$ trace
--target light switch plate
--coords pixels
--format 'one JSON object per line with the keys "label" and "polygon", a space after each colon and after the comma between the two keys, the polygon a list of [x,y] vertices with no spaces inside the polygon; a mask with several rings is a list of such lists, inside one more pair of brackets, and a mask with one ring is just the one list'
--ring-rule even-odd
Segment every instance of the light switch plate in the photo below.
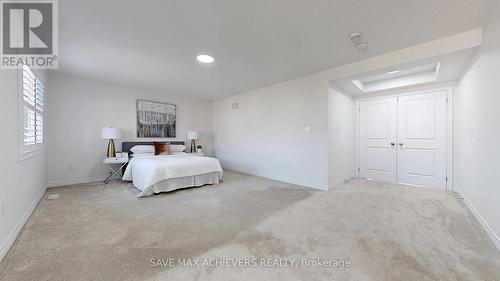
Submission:
{"label": "light switch plate", "polygon": [[5,206],[4,202],[1,202],[0,205],[0,219],[3,219],[5,214],[5,209],[4,211],[5,207],[3,206]]}

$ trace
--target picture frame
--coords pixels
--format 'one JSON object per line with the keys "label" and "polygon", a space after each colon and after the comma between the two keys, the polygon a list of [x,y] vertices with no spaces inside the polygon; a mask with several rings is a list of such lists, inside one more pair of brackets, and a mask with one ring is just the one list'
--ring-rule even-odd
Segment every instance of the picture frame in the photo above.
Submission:
{"label": "picture frame", "polygon": [[176,138],[176,105],[174,104],[143,100],[137,100],[137,138]]}

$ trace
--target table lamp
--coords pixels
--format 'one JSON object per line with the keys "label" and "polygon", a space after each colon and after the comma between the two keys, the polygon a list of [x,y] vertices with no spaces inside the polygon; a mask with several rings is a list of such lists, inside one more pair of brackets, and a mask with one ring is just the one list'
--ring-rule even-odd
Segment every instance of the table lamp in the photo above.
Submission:
{"label": "table lamp", "polygon": [[116,155],[115,150],[114,139],[121,139],[121,133],[120,129],[111,127],[107,127],[109,128],[102,128],[101,133],[101,138],[103,139],[107,139],[109,140],[108,144],[107,153],[107,157],[115,157]]}
{"label": "table lamp", "polygon": [[187,135],[187,139],[191,140],[191,153],[196,153],[196,149],[197,151],[195,140],[199,139],[200,137],[200,135],[198,131],[190,130],[192,131],[188,131]]}

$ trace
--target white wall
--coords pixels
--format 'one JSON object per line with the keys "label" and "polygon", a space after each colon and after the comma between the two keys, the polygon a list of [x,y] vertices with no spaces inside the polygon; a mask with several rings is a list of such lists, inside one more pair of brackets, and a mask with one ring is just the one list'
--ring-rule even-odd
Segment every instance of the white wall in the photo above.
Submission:
{"label": "white wall", "polygon": [[4,203],[4,217],[0,219],[0,261],[14,241],[18,232],[21,228],[45,190],[46,179],[45,162],[45,155],[42,153],[19,162],[19,140],[20,132],[18,107],[19,103],[18,78],[18,72],[13,70],[0,70],[0,79],[2,102],[0,102],[0,111],[3,115],[0,119],[0,130],[2,133],[0,140],[0,147],[2,147],[2,161],[0,161],[1,180],[0,189],[0,205]]}
{"label": "white wall", "polygon": [[455,131],[455,166],[454,175],[456,189],[463,194],[465,198],[495,234],[497,241],[497,245],[500,249],[500,204],[500,126],[499,122],[500,118],[500,4],[492,16],[492,22],[484,28],[484,44],[476,61],[460,83],[458,97],[455,101],[456,108]]}
{"label": "white wall", "polygon": [[122,140],[116,142],[118,151],[121,147],[121,141],[149,141],[153,139],[136,139],[136,99],[142,99],[177,104],[177,140],[187,141],[186,136],[188,130],[194,129],[200,131],[201,139],[196,143],[203,145],[205,151],[209,156],[212,152],[212,103],[208,101],[186,97],[182,97],[158,91],[136,88],[55,73],[50,73],[47,98],[47,128],[46,133],[48,186],[54,186],[101,180],[107,176],[107,171],[101,162],[105,156],[107,141],[100,139],[100,131],[102,127],[114,126],[122,129]]}
{"label": "white wall", "polygon": [[355,118],[355,112],[356,104],[352,97],[346,95],[332,86],[329,90],[329,110],[328,114],[329,126],[329,187],[332,188],[355,176],[355,149],[356,145],[355,134],[356,127]]}
{"label": "white wall", "polygon": [[[300,185],[322,189],[328,189],[328,83],[313,76],[308,76],[237,95],[232,96],[215,101],[213,107],[214,151],[224,168]],[[232,109],[232,103],[239,103],[239,109]],[[311,127],[310,133],[305,132],[305,127]]]}
{"label": "white wall", "polygon": [[[328,166],[329,159],[335,159],[335,147],[341,143],[333,143],[334,149],[329,152],[329,128],[328,95],[329,81],[358,74],[413,62],[480,46],[482,42],[482,29],[477,29],[359,61],[260,89],[221,99],[214,103],[214,142],[215,154],[226,168],[283,181],[326,190],[330,184],[334,184],[334,180],[348,173],[347,168],[351,163],[343,163],[338,171],[334,161],[332,170]],[[232,111],[231,104],[235,102],[240,102],[240,108]],[[311,126],[311,135],[303,134],[306,126]],[[341,154],[341,159],[348,156]]]}

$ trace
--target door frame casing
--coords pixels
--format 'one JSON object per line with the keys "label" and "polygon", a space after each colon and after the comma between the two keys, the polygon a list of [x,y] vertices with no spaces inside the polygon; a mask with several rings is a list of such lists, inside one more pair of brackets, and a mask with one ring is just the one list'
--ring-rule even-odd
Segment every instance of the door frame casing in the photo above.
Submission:
{"label": "door frame casing", "polygon": [[379,95],[372,97],[361,98],[356,100],[355,136],[356,138],[355,160],[356,166],[355,173],[357,178],[360,178],[360,106],[360,102],[365,101],[381,99],[391,97],[398,97],[423,94],[430,94],[436,92],[446,91],[446,96],[447,102],[446,106],[447,110],[446,115],[446,175],[447,179],[446,184],[446,191],[455,192],[453,185],[453,131],[454,123],[453,119],[454,115],[453,110],[454,108],[453,103],[454,96],[456,91],[456,87],[448,86],[442,86],[440,87],[430,88],[425,90],[409,91],[401,93],[383,95]]}

